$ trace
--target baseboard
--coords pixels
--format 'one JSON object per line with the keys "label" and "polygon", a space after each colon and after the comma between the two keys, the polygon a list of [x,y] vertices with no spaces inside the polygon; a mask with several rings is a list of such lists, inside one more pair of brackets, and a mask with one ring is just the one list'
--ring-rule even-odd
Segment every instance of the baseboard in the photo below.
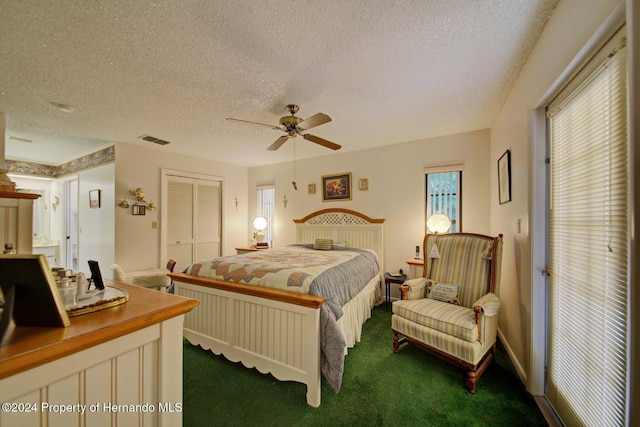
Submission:
{"label": "baseboard", "polygon": [[527,379],[527,375],[523,369],[519,361],[516,357],[513,351],[501,330],[498,327],[498,336],[502,344],[518,375],[523,383],[528,388]]}

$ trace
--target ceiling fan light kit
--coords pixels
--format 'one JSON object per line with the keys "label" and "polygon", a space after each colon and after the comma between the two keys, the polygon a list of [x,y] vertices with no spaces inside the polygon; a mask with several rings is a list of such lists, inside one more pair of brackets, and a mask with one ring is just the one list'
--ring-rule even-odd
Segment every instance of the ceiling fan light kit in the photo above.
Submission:
{"label": "ceiling fan light kit", "polygon": [[266,127],[276,130],[279,130],[286,133],[286,135],[281,136],[272,144],[266,149],[270,151],[274,151],[281,147],[289,138],[295,138],[300,134],[304,139],[333,150],[341,149],[340,145],[311,134],[303,133],[307,130],[320,125],[330,122],[332,119],[327,115],[322,113],[318,113],[306,119],[294,116],[299,110],[299,106],[294,104],[289,104],[285,107],[290,114],[279,119],[279,126],[276,126],[232,118],[227,118],[228,121],[244,124],[248,124]]}

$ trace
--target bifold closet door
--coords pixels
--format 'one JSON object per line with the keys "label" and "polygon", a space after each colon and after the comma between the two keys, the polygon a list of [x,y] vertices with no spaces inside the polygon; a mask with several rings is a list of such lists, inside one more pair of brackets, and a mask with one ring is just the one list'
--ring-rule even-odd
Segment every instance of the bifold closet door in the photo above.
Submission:
{"label": "bifold closet door", "polygon": [[192,263],[200,259],[220,257],[221,247],[221,186],[220,182],[173,176],[168,178],[167,187],[167,232],[166,247],[167,259],[171,258],[176,261],[175,272],[181,272]]}

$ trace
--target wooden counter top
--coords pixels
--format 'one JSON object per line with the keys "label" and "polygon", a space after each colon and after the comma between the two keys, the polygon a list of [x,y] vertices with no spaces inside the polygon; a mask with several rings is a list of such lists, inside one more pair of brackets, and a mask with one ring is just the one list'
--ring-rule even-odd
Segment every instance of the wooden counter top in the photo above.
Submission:
{"label": "wooden counter top", "polygon": [[68,328],[21,327],[10,326],[0,346],[0,379],[5,378],[79,351],[189,312],[198,304],[197,300],[104,279],[105,285],[117,287],[128,293],[130,298],[126,303],[99,311],[70,318],[71,324]]}

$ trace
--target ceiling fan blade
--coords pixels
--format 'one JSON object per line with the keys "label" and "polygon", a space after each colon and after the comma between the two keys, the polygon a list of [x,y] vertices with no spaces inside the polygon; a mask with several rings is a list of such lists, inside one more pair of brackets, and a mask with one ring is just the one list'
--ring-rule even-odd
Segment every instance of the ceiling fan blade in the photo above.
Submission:
{"label": "ceiling fan blade", "polygon": [[332,119],[327,115],[322,113],[318,113],[298,123],[298,128],[302,130],[306,130],[331,121]]}
{"label": "ceiling fan blade", "polygon": [[288,135],[284,135],[286,136],[282,136],[279,138],[271,145],[266,149],[269,151],[275,151],[287,141],[289,137]]}
{"label": "ceiling fan blade", "polygon": [[305,138],[303,139],[309,140],[313,142],[328,148],[335,150],[337,150],[341,148],[341,146],[337,144],[310,134],[304,134],[306,135],[301,135]]}
{"label": "ceiling fan blade", "polygon": [[285,130],[280,126],[275,126],[267,124],[265,124],[244,120],[232,118],[226,118],[226,120],[242,124],[247,124],[265,127],[268,127],[272,129],[279,130]]}

